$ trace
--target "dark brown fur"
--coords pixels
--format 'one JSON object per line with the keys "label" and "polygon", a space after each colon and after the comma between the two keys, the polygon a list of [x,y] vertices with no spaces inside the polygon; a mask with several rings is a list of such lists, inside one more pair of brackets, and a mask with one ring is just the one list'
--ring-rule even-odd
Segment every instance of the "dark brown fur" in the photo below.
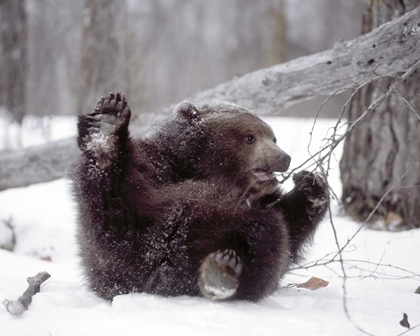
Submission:
{"label": "dark brown fur", "polygon": [[[270,127],[253,114],[234,105],[225,103],[198,106],[185,102],[178,105],[173,114],[148,137],[141,139],[130,139],[128,132],[130,112],[123,95],[113,93],[100,101],[94,112],[87,116],[80,116],[78,142],[83,155],[73,174],[74,191],[79,210],[79,223],[78,238],[83,268],[91,289],[104,298],[111,299],[116,295],[134,292],[147,292],[166,296],[187,295],[207,295],[205,285],[199,285],[200,273],[202,281],[218,277],[212,273],[220,265],[214,262],[200,269],[202,264],[210,254],[228,249],[235,252],[240,272],[231,272],[231,277],[236,289],[230,299],[258,300],[274,290],[290,265],[299,260],[303,246],[310,240],[325,211],[327,204],[323,182],[317,176],[304,172],[295,176],[296,188],[284,196],[272,174],[276,171],[286,171],[291,159],[275,143],[275,137]],[[227,262],[219,270],[230,272]]]}

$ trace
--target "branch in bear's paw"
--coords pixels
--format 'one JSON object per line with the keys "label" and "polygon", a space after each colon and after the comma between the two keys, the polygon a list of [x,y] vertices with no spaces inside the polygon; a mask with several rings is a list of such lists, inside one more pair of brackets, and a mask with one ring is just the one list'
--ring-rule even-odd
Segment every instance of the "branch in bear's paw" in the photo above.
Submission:
{"label": "branch in bear's paw", "polygon": [[52,276],[46,272],[40,272],[35,276],[27,279],[29,285],[27,290],[23,294],[17,301],[10,301],[6,299],[3,302],[3,304],[11,315],[18,315],[22,314],[26,310],[27,310],[32,300],[32,297],[40,291],[40,285]]}

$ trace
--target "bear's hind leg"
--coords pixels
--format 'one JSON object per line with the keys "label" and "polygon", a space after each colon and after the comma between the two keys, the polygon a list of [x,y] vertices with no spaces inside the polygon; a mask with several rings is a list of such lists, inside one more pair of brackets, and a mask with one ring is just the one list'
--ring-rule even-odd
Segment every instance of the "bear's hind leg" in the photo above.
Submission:
{"label": "bear's hind leg", "polygon": [[239,285],[239,279],[243,269],[243,263],[241,259],[234,250],[228,249],[224,251],[219,251],[209,254],[202,263],[199,273],[199,285],[202,295],[210,299],[218,301],[230,299],[234,296]]}

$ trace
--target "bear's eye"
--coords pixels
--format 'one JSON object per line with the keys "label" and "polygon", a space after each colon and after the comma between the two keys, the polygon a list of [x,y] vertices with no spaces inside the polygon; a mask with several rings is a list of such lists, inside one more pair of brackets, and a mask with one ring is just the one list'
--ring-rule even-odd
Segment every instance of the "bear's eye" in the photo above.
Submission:
{"label": "bear's eye", "polygon": [[250,144],[254,142],[255,142],[255,138],[252,134],[248,134],[245,138],[246,142]]}

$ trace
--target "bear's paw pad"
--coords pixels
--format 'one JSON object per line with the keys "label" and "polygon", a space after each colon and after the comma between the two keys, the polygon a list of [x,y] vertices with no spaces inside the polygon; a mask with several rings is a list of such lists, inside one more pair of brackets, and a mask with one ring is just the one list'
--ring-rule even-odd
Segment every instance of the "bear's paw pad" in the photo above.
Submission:
{"label": "bear's paw pad", "polygon": [[199,283],[201,291],[204,296],[213,300],[225,300],[230,298],[235,294],[239,284],[239,278],[243,269],[242,259],[236,254],[236,251],[228,249],[224,251],[218,251],[210,254],[206,257],[201,266]]}
{"label": "bear's paw pad", "polygon": [[88,114],[85,118],[88,133],[92,135],[99,132],[105,136],[111,135],[123,127],[128,127],[131,112],[123,93],[110,93],[106,96],[101,98],[98,102],[94,112]]}

